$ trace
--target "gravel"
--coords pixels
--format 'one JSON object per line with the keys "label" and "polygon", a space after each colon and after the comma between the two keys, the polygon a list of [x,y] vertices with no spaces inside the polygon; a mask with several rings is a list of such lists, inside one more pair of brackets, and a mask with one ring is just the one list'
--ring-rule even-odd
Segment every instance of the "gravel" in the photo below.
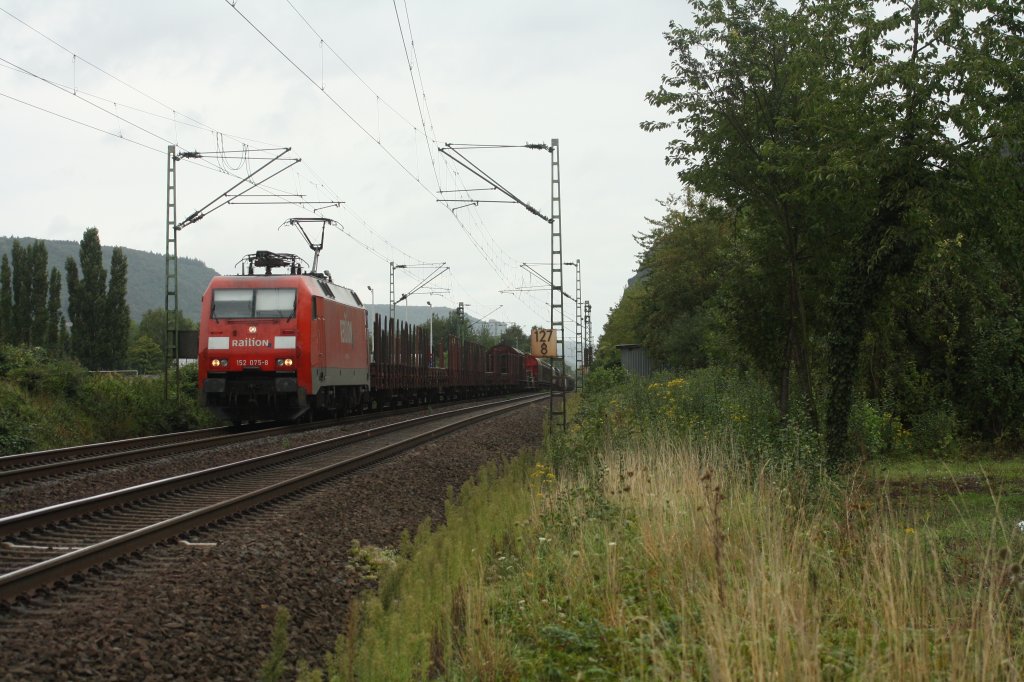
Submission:
{"label": "gravel", "polygon": [[284,606],[292,613],[289,631],[291,662],[302,658],[318,666],[345,626],[349,603],[375,584],[347,566],[351,543],[397,548],[403,530],[413,533],[425,517],[441,521],[448,487],[457,488],[484,464],[540,445],[545,402],[470,427],[297,498],[194,535],[190,544],[164,545],[23,605],[0,611],[0,679],[250,680],[256,678],[270,647],[270,638],[278,606]]}
{"label": "gravel", "polygon": [[[283,435],[267,436],[243,442],[131,463],[117,465],[46,479],[41,479],[0,487],[0,517],[11,515],[85,497],[262,455],[306,444],[426,415],[427,410],[411,414],[384,414],[350,423]],[[436,414],[462,409],[473,404],[469,402],[433,405],[430,412]]]}

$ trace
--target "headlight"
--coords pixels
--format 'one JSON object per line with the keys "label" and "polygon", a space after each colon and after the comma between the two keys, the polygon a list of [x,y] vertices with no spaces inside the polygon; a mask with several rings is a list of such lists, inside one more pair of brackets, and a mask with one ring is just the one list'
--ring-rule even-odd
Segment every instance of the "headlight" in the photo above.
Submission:
{"label": "headlight", "polygon": [[278,358],[276,361],[276,365],[279,367],[292,367],[295,361],[291,358]]}
{"label": "headlight", "polygon": [[228,365],[228,359],[211,359],[211,367],[220,368],[226,368]]}

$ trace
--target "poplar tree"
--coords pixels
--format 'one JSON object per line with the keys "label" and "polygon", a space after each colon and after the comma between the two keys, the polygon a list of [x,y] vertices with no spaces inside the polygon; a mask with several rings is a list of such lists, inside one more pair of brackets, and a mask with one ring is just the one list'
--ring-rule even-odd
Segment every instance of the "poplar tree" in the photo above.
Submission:
{"label": "poplar tree", "polygon": [[8,291],[9,309],[4,337],[9,343],[26,344],[45,344],[47,317],[47,265],[48,257],[45,243],[39,240],[26,247],[22,247],[19,241],[15,240],[13,244],[9,272],[10,285]]}
{"label": "poplar tree", "polygon": [[102,251],[97,227],[84,231],[79,250],[79,264],[70,257],[65,264],[69,298],[68,312],[71,323],[71,346],[73,354],[89,369],[111,369],[124,366],[127,360],[127,340],[130,327],[129,310],[126,302],[127,286],[127,259],[122,249],[113,249],[109,288],[107,284],[107,273],[103,266]]}
{"label": "poplar tree", "polygon": [[127,258],[122,248],[115,247],[112,253],[106,312],[107,322],[106,328],[109,353],[108,361],[110,368],[124,368],[127,362],[130,328],[130,312],[126,302],[127,288]]}
{"label": "poplar tree", "polygon": [[72,353],[71,339],[66,320],[63,313],[59,313],[57,350],[63,355],[71,355]]}
{"label": "poplar tree", "polygon": [[15,344],[23,344],[28,342],[31,325],[30,306],[31,293],[30,256],[27,249],[23,248],[18,240],[14,240],[12,247],[12,319],[10,341]]}
{"label": "poplar tree", "polygon": [[107,367],[109,356],[109,344],[104,331],[106,300],[106,272],[102,260],[102,250],[97,228],[89,228],[84,234],[80,246],[79,261],[82,273],[82,285],[79,290],[82,319],[88,345],[87,356],[89,360],[86,364],[92,369],[103,369]]}
{"label": "poplar tree", "polygon": [[47,296],[48,287],[47,272],[48,256],[45,242],[38,240],[29,248],[31,270],[30,317],[31,321],[28,342],[33,345],[42,345],[46,344],[48,319]]}
{"label": "poplar tree", "polygon": [[81,267],[81,276],[79,280],[79,270],[73,259],[69,258],[66,265],[69,296],[69,314],[72,325],[72,347],[74,355],[89,369],[104,369],[109,363],[109,344],[106,329],[106,273],[102,261],[102,251],[97,228],[89,228],[85,232],[80,243],[79,260]]}
{"label": "poplar tree", "polygon": [[11,342],[12,330],[12,310],[13,306],[10,262],[7,254],[3,254],[0,260],[0,343],[7,343]]}
{"label": "poplar tree", "polygon": [[61,279],[59,270],[54,266],[50,273],[46,314],[46,331],[45,344],[50,350],[63,351],[60,347],[61,328],[63,324],[63,316],[60,305],[61,287]]}
{"label": "poplar tree", "polygon": [[[85,365],[84,357],[80,352],[84,343],[86,334],[84,327],[78,328],[79,314],[79,289],[81,285],[77,263],[73,257],[67,257],[65,264],[66,279],[68,291],[68,318],[72,326],[71,335],[62,342],[70,352]],[[80,334],[81,340],[77,340]]]}

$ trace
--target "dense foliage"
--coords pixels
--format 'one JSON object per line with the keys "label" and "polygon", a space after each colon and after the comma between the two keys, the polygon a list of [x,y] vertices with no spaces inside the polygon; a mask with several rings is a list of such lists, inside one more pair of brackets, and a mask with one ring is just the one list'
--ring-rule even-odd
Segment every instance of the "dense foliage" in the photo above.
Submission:
{"label": "dense foliage", "polygon": [[[0,345],[0,455],[182,430],[213,423],[210,415],[200,409],[196,400],[167,401],[164,397],[162,380],[150,378],[88,372],[77,362],[37,347]],[[185,396],[195,396],[196,373],[192,365],[182,371],[180,391]]]}
{"label": "dense foliage", "polygon": [[[128,261],[128,275],[126,299],[133,321],[137,323],[145,311],[155,308],[163,309],[165,294],[164,288],[166,275],[164,253],[153,253],[125,247],[120,247]],[[197,259],[178,256],[178,281],[179,305],[183,315],[198,320],[203,292],[216,272]],[[10,257],[14,241],[20,241],[23,245],[35,241],[45,244],[48,256],[48,269],[57,268],[62,274],[68,257],[78,258],[81,244],[77,241],[8,237],[0,235],[0,260],[5,253]],[[104,266],[110,271],[112,264],[113,246],[101,245]],[[61,305],[66,317],[67,292],[65,287],[61,294]]]}
{"label": "dense foliage", "polygon": [[765,380],[782,419],[804,418],[823,435],[833,465],[851,457],[850,418],[864,404],[914,430],[931,433],[936,449],[956,435],[1019,441],[1024,437],[1024,336],[1024,271],[1017,257],[1024,235],[1024,178],[1020,140],[1024,137],[1024,30],[1019,7],[968,0],[877,4],[859,0],[817,0],[787,11],[770,0],[695,2],[693,28],[672,24],[666,35],[674,57],[671,71],[647,100],[672,118],[644,124],[648,130],[679,129],[666,160],[677,167],[687,194],[667,204],[667,213],[642,237],[641,277],[610,316],[598,358],[610,363],[613,343],[642,342],[663,365],[686,369],[720,364]]}
{"label": "dense foliage", "polygon": [[56,268],[47,273],[47,251],[44,243],[38,240],[24,248],[16,239],[12,245],[10,260],[5,253],[0,259],[0,342],[45,346],[52,350],[65,349],[60,331],[64,326],[64,319],[58,305],[54,306],[54,300],[59,301],[61,289],[60,275]]}
{"label": "dense foliage", "polygon": [[489,347],[499,344],[506,344],[527,352],[530,342],[529,337],[518,324],[513,323],[504,328],[500,335],[495,336],[487,323],[481,320],[471,321],[465,315],[460,313],[456,310],[443,317],[434,317],[433,321],[419,325],[420,329],[427,330],[432,329],[435,346],[450,338],[458,338],[471,341]]}
{"label": "dense foliage", "polygon": [[[78,260],[69,256],[65,262],[70,326],[64,316],[62,305],[62,276],[56,267],[51,268],[47,277],[48,255],[46,242],[38,239],[25,248],[18,240],[12,240],[9,258],[7,253],[0,254],[0,343],[43,348],[55,355],[72,355],[89,369],[132,369],[144,374],[158,373],[163,370],[166,317],[163,309],[150,309],[143,316],[137,328],[133,328],[129,303],[129,258],[119,246],[110,250],[108,279],[98,229],[87,229],[80,244]],[[195,324],[178,311],[178,328],[184,330],[195,329]]]}
{"label": "dense foliage", "polygon": [[130,327],[130,315],[126,301],[127,285],[127,260],[121,248],[115,248],[112,255],[108,288],[107,273],[104,267],[98,229],[90,228],[85,231],[80,247],[78,264],[70,256],[65,265],[69,298],[68,312],[72,327],[71,344],[74,355],[89,369],[120,369],[125,367]]}
{"label": "dense foliage", "polygon": [[[163,350],[166,344],[167,336],[167,312],[162,308],[156,308],[145,311],[136,329],[136,338],[147,337],[157,344]],[[178,314],[177,329],[182,330],[194,330],[198,328],[195,322],[187,317],[179,309]]]}

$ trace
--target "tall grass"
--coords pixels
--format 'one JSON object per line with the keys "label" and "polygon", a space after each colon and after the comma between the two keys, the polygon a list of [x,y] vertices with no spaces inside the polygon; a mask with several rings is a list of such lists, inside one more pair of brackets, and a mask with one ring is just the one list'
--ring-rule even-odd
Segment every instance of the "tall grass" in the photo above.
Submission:
{"label": "tall grass", "polygon": [[350,617],[352,638],[339,637],[337,650],[326,658],[329,679],[430,679],[449,669],[451,660],[475,661],[474,667],[492,669],[493,652],[466,640],[467,629],[489,627],[484,609],[491,565],[516,554],[516,548],[524,546],[524,523],[532,516],[534,503],[527,491],[531,475],[522,458],[504,466],[500,477],[496,466],[483,467],[476,481],[465,485],[456,504],[453,497],[446,505],[447,531],[432,534],[429,519],[423,522],[412,540],[403,541],[396,567],[382,578],[376,595],[354,606]]}
{"label": "tall grass", "polygon": [[[908,518],[854,480],[799,476],[784,454],[793,451],[796,439],[765,433],[767,447],[752,457],[750,433],[732,426],[718,433],[690,424],[674,430],[661,403],[644,403],[647,390],[635,389],[632,397],[620,392],[591,399],[576,415],[574,432],[554,443],[546,456],[562,463],[556,469],[539,455],[510,462],[502,470],[488,469],[449,505],[446,525],[433,533],[424,524],[376,595],[364,601],[321,671],[300,673],[300,679],[416,680],[599,679],[811,679],[990,680],[1019,679],[1023,671],[1021,547],[996,534],[981,549],[968,579],[950,574],[947,551],[920,519]],[[700,420],[726,425],[740,409],[730,403],[715,416],[709,404]],[[592,446],[589,459],[578,454]]]}

